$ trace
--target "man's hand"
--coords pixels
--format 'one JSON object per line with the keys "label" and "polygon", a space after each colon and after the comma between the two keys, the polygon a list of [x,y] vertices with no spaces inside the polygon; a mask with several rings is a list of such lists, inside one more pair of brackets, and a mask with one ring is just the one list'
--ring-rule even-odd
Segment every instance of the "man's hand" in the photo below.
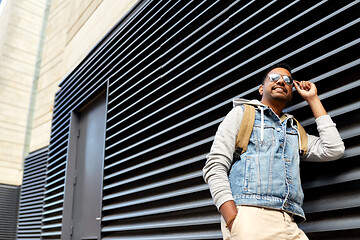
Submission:
{"label": "man's hand", "polygon": [[312,83],[308,81],[304,81],[298,82],[300,81],[294,81],[294,85],[296,89],[299,94],[304,100],[308,102],[308,103],[311,108],[315,118],[317,118],[321,116],[328,114],[327,113],[322,104],[317,94],[317,89],[314,83]]}
{"label": "man's hand", "polygon": [[302,98],[308,102],[312,100],[315,97],[317,97],[317,89],[314,83],[308,81],[304,81],[298,82],[300,81],[294,81],[294,85],[297,91]]}
{"label": "man's hand", "polygon": [[229,231],[231,231],[232,225],[233,225],[234,217],[235,216],[237,215],[237,208],[234,201],[228,201],[221,205],[220,210],[221,213],[225,221],[228,223],[231,218],[232,220],[228,226]]}

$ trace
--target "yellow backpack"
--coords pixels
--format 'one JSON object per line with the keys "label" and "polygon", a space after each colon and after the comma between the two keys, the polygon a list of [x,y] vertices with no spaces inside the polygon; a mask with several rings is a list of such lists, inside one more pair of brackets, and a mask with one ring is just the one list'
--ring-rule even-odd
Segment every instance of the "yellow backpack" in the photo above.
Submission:
{"label": "yellow backpack", "polygon": [[[240,159],[240,155],[244,153],[246,151],[253,128],[255,119],[255,107],[251,105],[245,104],[243,105],[245,106],[239,133],[238,131],[236,142],[234,156],[233,161],[239,160]],[[298,131],[300,135],[299,150],[301,155],[305,154],[307,151],[307,147],[308,141],[306,132],[299,122],[294,118],[292,118],[296,121],[297,125]],[[280,118],[281,120],[285,120],[286,116],[282,115]]]}

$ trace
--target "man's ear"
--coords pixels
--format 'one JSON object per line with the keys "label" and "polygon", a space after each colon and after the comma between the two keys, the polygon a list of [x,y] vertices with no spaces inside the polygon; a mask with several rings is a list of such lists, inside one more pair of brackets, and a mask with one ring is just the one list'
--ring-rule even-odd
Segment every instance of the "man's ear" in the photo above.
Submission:
{"label": "man's ear", "polygon": [[258,90],[261,96],[263,95],[263,85],[260,85],[259,90]]}

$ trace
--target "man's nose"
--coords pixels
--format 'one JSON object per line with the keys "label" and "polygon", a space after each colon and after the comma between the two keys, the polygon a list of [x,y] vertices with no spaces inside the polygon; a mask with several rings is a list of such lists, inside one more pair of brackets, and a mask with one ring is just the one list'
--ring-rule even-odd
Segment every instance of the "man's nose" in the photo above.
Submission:
{"label": "man's nose", "polygon": [[285,82],[283,78],[283,76],[281,76],[276,82],[277,84],[281,84],[281,85],[285,86]]}

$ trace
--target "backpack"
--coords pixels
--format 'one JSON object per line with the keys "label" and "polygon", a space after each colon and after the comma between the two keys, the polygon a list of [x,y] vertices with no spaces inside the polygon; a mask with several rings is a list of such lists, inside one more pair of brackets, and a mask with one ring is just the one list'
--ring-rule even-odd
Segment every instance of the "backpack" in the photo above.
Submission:
{"label": "backpack", "polygon": [[[240,129],[237,135],[235,147],[235,150],[233,158],[233,162],[234,162],[240,159],[240,155],[244,153],[247,149],[247,148],[252,131],[254,125],[255,117],[255,107],[251,105],[245,104],[244,105],[244,111],[242,121],[240,127]],[[293,118],[296,122],[298,130],[300,137],[299,147],[300,155],[301,156],[307,152],[307,145],[308,141],[306,132],[299,122],[294,118]],[[283,115],[279,118],[283,121],[286,117],[287,116]]]}

